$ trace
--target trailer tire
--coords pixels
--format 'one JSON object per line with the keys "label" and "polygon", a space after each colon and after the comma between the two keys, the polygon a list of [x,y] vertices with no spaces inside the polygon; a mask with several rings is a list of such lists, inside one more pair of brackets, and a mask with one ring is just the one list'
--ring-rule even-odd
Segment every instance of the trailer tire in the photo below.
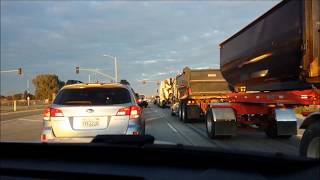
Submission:
{"label": "trailer tire", "polygon": [[176,114],[173,110],[172,108],[171,110],[171,116],[175,116]]}
{"label": "trailer tire", "polygon": [[267,136],[268,137],[273,139],[277,138],[288,139],[292,137],[292,135],[278,135],[277,128],[277,127],[276,123],[273,123],[267,127],[265,131],[265,132]]}
{"label": "trailer tire", "polygon": [[320,122],[316,122],[309,125],[306,130],[305,130],[300,143],[300,156],[306,157],[319,158],[320,158],[320,153],[319,149],[320,145]]}
{"label": "trailer tire", "polygon": [[277,124],[273,123],[267,127],[265,131],[265,132],[267,136],[268,137],[273,139],[277,137],[277,130],[276,125]]}
{"label": "trailer tire", "polygon": [[212,139],[213,138],[215,137],[214,124],[214,122],[212,116],[212,111],[209,109],[207,112],[206,116],[205,117],[206,128],[208,137]]}
{"label": "trailer tire", "polygon": [[187,105],[185,104],[183,104],[181,111],[182,109],[181,114],[181,115],[183,123],[188,123],[187,110]]}
{"label": "trailer tire", "polygon": [[181,109],[181,105],[180,103],[178,110],[178,117],[180,121],[182,120],[181,111],[182,113]]}

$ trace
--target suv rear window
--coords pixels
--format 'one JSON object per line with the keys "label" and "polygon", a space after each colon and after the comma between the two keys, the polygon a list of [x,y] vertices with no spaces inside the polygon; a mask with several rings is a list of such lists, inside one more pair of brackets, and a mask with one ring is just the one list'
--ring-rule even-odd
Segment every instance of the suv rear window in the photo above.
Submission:
{"label": "suv rear window", "polygon": [[131,102],[131,98],[130,93],[127,89],[123,88],[84,88],[82,89],[64,89],[59,92],[53,103],[55,104],[62,105],[91,105],[95,106],[102,105],[107,105],[120,104],[129,103]]}

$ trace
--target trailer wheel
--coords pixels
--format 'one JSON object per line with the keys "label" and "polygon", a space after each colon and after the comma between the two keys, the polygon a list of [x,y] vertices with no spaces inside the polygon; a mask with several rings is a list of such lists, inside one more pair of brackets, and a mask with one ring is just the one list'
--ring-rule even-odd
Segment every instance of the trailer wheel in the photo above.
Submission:
{"label": "trailer wheel", "polygon": [[265,132],[267,136],[267,137],[272,138],[276,138],[277,136],[277,130],[276,125],[277,124],[273,123],[271,124],[266,128]]}
{"label": "trailer wheel", "polygon": [[171,116],[175,116],[176,114],[171,107]]}
{"label": "trailer wheel", "polygon": [[181,111],[182,110],[181,112],[182,120],[185,124],[186,123],[188,122],[187,111],[187,106],[188,105],[184,104],[183,103],[182,107]]}
{"label": "trailer wheel", "polygon": [[320,123],[318,122],[319,123],[314,123],[309,125],[307,129],[305,131],[302,137],[300,144],[300,155],[306,157],[316,158],[320,158],[320,149],[319,151],[320,145]]}
{"label": "trailer wheel", "polygon": [[278,138],[288,139],[292,137],[292,135],[278,135],[277,128],[276,122],[275,124],[274,122],[272,123],[266,128],[265,132],[267,136],[268,137],[273,139]]}
{"label": "trailer wheel", "polygon": [[181,116],[182,112],[181,108],[182,108],[180,103],[178,110],[178,115],[180,122],[182,119],[182,114]]}
{"label": "trailer wheel", "polygon": [[206,117],[205,115],[205,120],[206,124],[207,134],[209,138],[213,138],[215,137],[214,126],[214,122],[212,116],[212,111],[209,109],[207,112]]}

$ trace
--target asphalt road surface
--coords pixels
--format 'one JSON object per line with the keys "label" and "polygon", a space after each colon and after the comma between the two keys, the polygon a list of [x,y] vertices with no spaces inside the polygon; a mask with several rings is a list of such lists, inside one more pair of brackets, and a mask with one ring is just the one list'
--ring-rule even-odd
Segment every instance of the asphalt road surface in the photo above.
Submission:
{"label": "asphalt road surface", "polygon": [[[265,136],[265,133],[259,130],[251,128],[238,128],[237,135],[231,138],[223,139],[209,139],[207,136],[204,122],[196,122],[184,124],[177,117],[171,116],[170,109],[162,109],[152,105],[144,110],[144,116],[146,119],[146,133],[154,136],[157,141],[162,142],[178,143],[188,145],[214,147],[232,150],[244,150],[264,152],[278,152],[293,155],[298,155],[298,147],[302,132],[301,130],[298,131],[298,135],[290,138],[291,139],[270,139]],[[1,116],[1,141],[39,141],[42,125],[42,115],[41,111],[30,112],[11,114],[9,113]]]}

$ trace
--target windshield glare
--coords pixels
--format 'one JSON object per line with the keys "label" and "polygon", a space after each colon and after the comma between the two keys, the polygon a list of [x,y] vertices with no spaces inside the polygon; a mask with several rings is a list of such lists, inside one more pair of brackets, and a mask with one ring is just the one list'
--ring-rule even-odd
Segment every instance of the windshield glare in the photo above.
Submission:
{"label": "windshield glare", "polygon": [[[319,113],[319,72],[318,53],[319,32],[307,25],[319,20],[310,18],[310,23],[301,20],[304,16],[304,1],[219,1],[39,1],[1,1],[1,141],[38,142],[64,142],[64,137],[76,142],[89,142],[96,136],[105,134],[138,136],[147,134],[153,136],[158,144],[176,144],[241,151],[242,150],[263,153],[279,153],[296,156],[319,157],[319,152],[308,147],[315,147],[320,140],[309,146],[312,137],[318,137],[316,127],[307,131],[314,134],[304,138],[304,133],[310,126],[303,123],[311,113]],[[302,30],[308,27],[313,35],[305,36]],[[306,46],[304,41],[315,44]],[[315,13],[313,18],[319,17]],[[307,48],[304,52],[301,47]]]}

